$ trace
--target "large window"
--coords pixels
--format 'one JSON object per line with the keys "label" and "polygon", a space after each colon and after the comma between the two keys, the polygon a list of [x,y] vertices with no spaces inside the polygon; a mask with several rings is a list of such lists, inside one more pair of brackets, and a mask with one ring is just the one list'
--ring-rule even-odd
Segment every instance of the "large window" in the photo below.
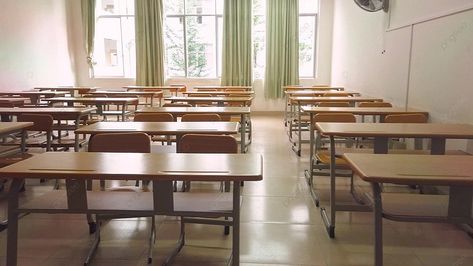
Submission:
{"label": "large window", "polygon": [[[214,78],[220,77],[221,73],[223,22],[223,0],[163,0],[165,16],[164,25],[164,36],[166,64],[166,76],[171,77],[191,77]],[[136,65],[134,14],[134,0],[97,0],[96,15],[96,28],[94,62],[94,76],[99,77],[117,77],[134,78]],[[299,0],[299,75],[303,78],[310,78],[315,77],[316,47],[318,0]],[[255,78],[263,78],[265,63],[265,43],[266,27],[265,22],[266,2],[271,0],[253,0],[253,62]]]}
{"label": "large window", "polygon": [[94,77],[124,77],[131,78],[135,77],[136,60],[135,47],[134,5],[134,0],[98,0],[96,8],[96,29],[94,55]]}
{"label": "large window", "polygon": [[215,78],[220,76],[221,66],[222,43],[223,11],[223,0],[164,0],[165,14],[165,20],[164,24],[166,53],[166,62],[167,76],[172,77],[196,77]]}

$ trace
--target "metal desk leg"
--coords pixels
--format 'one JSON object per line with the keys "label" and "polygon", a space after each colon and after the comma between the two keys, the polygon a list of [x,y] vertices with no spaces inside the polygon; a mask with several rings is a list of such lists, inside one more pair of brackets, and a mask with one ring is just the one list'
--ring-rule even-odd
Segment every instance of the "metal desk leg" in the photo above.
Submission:
{"label": "metal desk leg", "polygon": [[241,123],[240,128],[241,142],[240,140],[241,148],[241,153],[246,153],[246,116],[245,114],[241,114],[241,119],[240,123]]}
{"label": "metal desk leg", "polygon": [[240,189],[239,182],[234,180],[233,185],[233,226],[232,231],[233,229],[232,246],[232,264],[233,266],[237,266],[239,265],[240,233]]}
{"label": "metal desk leg", "polygon": [[384,154],[388,153],[388,138],[386,137],[375,137],[374,142],[374,153],[377,154]]}
{"label": "metal desk leg", "polygon": [[297,155],[300,156],[301,156],[301,136],[302,134],[301,129],[302,125],[301,116],[301,104],[302,103],[298,102],[298,110],[297,108],[298,116],[298,124],[299,122],[298,131],[298,146]]}
{"label": "metal desk leg", "polygon": [[377,183],[372,183],[374,202],[374,228],[375,242],[374,246],[375,266],[383,266],[383,247],[382,224],[382,209],[381,190],[381,186]]}
{"label": "metal desk leg", "polygon": [[314,166],[313,161],[314,155],[315,135],[315,128],[312,122],[313,120],[313,113],[310,113],[310,149],[309,166],[309,170],[305,170],[305,175],[306,181],[309,187],[309,190],[311,194],[311,196],[314,202],[317,207],[319,206],[319,199],[315,192],[313,188],[313,176]]}
{"label": "metal desk leg", "polygon": [[125,120],[125,115],[127,108],[127,104],[125,103],[123,104],[122,105],[122,112],[121,116],[122,118],[122,122],[126,121]]}
{"label": "metal desk leg", "polygon": [[444,138],[432,138],[431,141],[431,154],[441,155],[445,154],[445,149],[446,139]]}
{"label": "metal desk leg", "polygon": [[13,179],[8,198],[8,221],[7,244],[7,265],[17,265],[17,255],[18,233],[18,215],[17,211],[18,207],[18,194],[24,180],[18,179]]}

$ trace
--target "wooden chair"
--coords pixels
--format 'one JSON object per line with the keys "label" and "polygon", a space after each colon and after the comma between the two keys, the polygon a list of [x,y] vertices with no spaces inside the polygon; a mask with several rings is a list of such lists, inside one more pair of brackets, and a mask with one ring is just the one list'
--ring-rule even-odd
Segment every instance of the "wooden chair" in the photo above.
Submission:
{"label": "wooden chair", "polygon": [[191,104],[183,103],[166,103],[162,105],[164,106],[162,107],[192,107],[192,105]]}
{"label": "wooden chair", "polygon": [[334,93],[326,92],[328,93],[324,93],[323,96],[324,97],[351,97],[352,95],[348,93]]}
{"label": "wooden chair", "polygon": [[385,123],[427,123],[427,118],[424,114],[420,113],[414,113],[412,114],[397,114],[387,115],[384,120]]}
{"label": "wooden chair", "polygon": [[358,107],[392,107],[392,104],[388,102],[360,102],[358,105]]}
{"label": "wooden chair", "polygon": [[[198,101],[194,102],[195,106],[213,106],[213,102],[209,101]],[[212,95],[210,94],[188,94],[188,97],[212,97]]]}
{"label": "wooden chair", "polygon": [[[198,134],[185,134],[180,140],[177,146],[177,152],[180,153],[238,153],[238,145],[236,140],[233,136],[225,135]],[[190,183],[185,181],[183,191],[190,191]],[[230,190],[229,183],[226,183],[224,189],[227,193]]]}
{"label": "wooden chair", "polygon": [[[181,138],[177,147],[177,152],[180,153],[238,153],[238,147],[237,140],[233,136],[225,135],[197,134],[186,134]],[[225,182],[222,190],[222,183],[220,190],[226,192],[230,192],[230,182]],[[183,182],[183,191],[190,191],[191,186],[189,182]],[[182,217],[181,221],[182,225],[181,229],[181,233],[183,232],[186,219]],[[229,234],[229,227],[225,225],[224,234]]]}
{"label": "wooden chair", "polygon": [[[151,144],[149,136],[143,133],[105,133],[101,134],[97,134],[90,137],[88,148],[88,152],[109,152],[113,153],[116,152],[139,153],[150,153],[151,149]],[[150,263],[152,259],[152,253],[155,240],[155,215],[150,215],[152,222],[151,230],[149,239],[148,256],[148,263]],[[100,220],[106,218],[104,217],[110,218],[110,216],[100,215],[96,214],[97,224],[95,233],[96,235],[96,242],[91,250],[94,250],[100,241]],[[132,187],[117,187],[109,189],[112,191],[120,191],[132,193],[140,193]],[[87,265],[93,253],[91,251],[87,259]],[[120,215],[117,217],[112,218],[127,218],[127,215]],[[100,186],[105,186],[104,180],[100,180]],[[146,190],[144,186],[142,190]]]}
{"label": "wooden chair", "polygon": [[209,92],[214,92],[218,91],[217,89],[205,88],[197,88],[196,91]]}
{"label": "wooden chair", "polygon": [[223,91],[228,92],[243,92],[247,91],[246,89],[242,88],[228,88]]}
{"label": "wooden chair", "polygon": [[195,121],[195,122],[214,121],[222,121],[220,115],[216,114],[186,114],[182,116],[181,121],[184,122],[190,122]]}
{"label": "wooden chair", "polygon": [[350,103],[348,102],[322,102],[317,105],[319,107],[350,107]]}
{"label": "wooden chair", "polygon": [[[309,159],[312,166],[311,180],[309,184],[313,184],[312,176],[330,176],[331,156],[329,147],[325,147],[327,140],[322,135],[317,132],[316,136],[314,157]],[[312,123],[321,122],[327,122],[350,123],[356,122],[356,119],[354,115],[350,113],[319,113],[314,116]],[[335,161],[336,176],[347,177],[351,179],[351,189],[352,195],[354,190],[353,181],[353,174],[344,158],[337,157]],[[348,147],[352,146],[353,139],[339,138],[335,140],[337,145],[343,145]],[[317,206],[319,206],[319,196],[314,193],[314,196]]]}
{"label": "wooden chair", "polygon": [[[134,118],[134,122],[172,122],[176,121],[173,115],[169,113],[137,113]],[[162,142],[163,145],[165,141],[169,145],[171,145],[171,142],[176,140],[174,139],[173,139],[169,136],[160,136],[155,135],[151,136],[151,141],[155,141]]]}

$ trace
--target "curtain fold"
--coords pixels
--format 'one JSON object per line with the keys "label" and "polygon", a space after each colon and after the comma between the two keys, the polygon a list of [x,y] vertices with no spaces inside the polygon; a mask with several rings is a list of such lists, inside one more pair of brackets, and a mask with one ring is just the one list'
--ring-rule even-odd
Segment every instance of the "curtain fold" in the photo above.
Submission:
{"label": "curtain fold", "polygon": [[251,61],[252,57],[251,53],[252,47],[252,0],[224,0],[223,29],[222,60],[222,68],[221,85],[233,85],[250,86],[252,83],[252,65]]}
{"label": "curtain fold", "polygon": [[289,85],[298,84],[299,80],[299,42],[298,25],[299,19],[298,0],[272,0],[267,1],[266,20],[266,54],[265,83],[264,85],[266,98],[281,98],[283,95],[282,86]]}
{"label": "curtain fold", "polygon": [[93,75],[93,62],[94,62],[93,58],[94,48],[95,26],[95,14],[96,0],[81,0],[81,9],[83,29],[85,43],[86,59],[89,66],[89,70],[92,77]]}
{"label": "curtain fold", "polygon": [[139,85],[149,86],[164,85],[164,53],[163,30],[163,4],[162,0],[135,0],[135,25],[136,59],[136,84]]}

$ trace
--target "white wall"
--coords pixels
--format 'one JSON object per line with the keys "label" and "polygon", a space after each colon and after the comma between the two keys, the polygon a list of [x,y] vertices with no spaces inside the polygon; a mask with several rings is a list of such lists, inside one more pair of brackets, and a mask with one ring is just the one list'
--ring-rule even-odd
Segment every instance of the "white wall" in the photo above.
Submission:
{"label": "white wall", "polygon": [[[72,0],[67,0],[70,4],[69,12],[70,10],[71,39],[74,44],[74,49],[75,65],[77,80],[77,85],[86,86],[95,86],[107,88],[120,87],[127,85],[134,85],[135,79],[90,78],[86,61],[86,57],[83,45],[83,39],[80,9],[80,1]],[[318,42],[317,53],[318,61],[316,79],[307,79],[301,80],[301,84],[311,85],[314,84],[329,84],[331,77],[332,22],[333,0],[320,0],[320,9],[318,33],[319,43]],[[284,100],[269,100],[264,98],[263,84],[263,80],[255,80],[253,86],[256,96],[252,106],[252,111],[280,111],[284,110]],[[220,84],[220,79],[175,79],[167,79],[165,84],[176,83],[183,83],[190,87],[197,85],[213,85]]]}
{"label": "white wall", "polygon": [[[368,95],[382,97],[398,106],[407,106],[429,111],[431,121],[440,122],[473,123],[473,114],[471,107],[473,76],[471,70],[473,66],[473,10],[467,11],[423,22],[423,18],[433,18],[447,14],[452,10],[460,10],[471,6],[471,1],[422,0],[416,1],[391,0],[391,19],[389,23],[389,14],[383,12],[369,13],[362,10],[351,1],[335,0],[332,66],[332,83],[345,86]],[[466,148],[466,142],[456,142],[461,148]],[[473,145],[468,143],[469,151],[473,151]],[[389,25],[396,30],[386,31]],[[410,23],[414,26],[399,27]],[[411,30],[412,28],[412,53],[411,50]],[[409,72],[409,62],[411,62],[411,67]]]}
{"label": "white wall", "polygon": [[75,83],[68,39],[65,0],[24,0],[20,1],[6,0],[0,0],[0,34],[1,38],[0,45],[0,90],[22,90],[31,89],[36,86],[41,86],[73,84]]}

